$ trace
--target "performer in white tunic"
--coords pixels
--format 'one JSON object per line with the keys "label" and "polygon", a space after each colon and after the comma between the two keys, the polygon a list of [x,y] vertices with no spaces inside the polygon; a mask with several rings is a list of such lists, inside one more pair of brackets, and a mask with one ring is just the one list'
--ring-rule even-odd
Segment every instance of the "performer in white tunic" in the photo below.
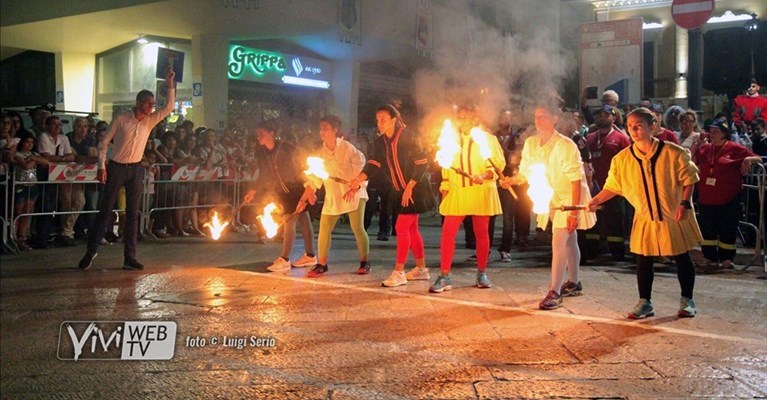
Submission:
{"label": "performer in white tunic", "polygon": [[307,273],[307,277],[317,277],[328,271],[327,259],[331,243],[331,234],[341,215],[348,214],[352,231],[355,237],[360,257],[360,264],[357,274],[367,274],[371,269],[368,261],[369,239],[364,227],[365,206],[368,199],[366,187],[368,182],[363,182],[356,192],[349,194],[349,188],[346,183],[357,177],[365,164],[365,156],[349,142],[337,136],[342,125],[340,119],[332,115],[321,119],[319,129],[320,137],[323,143],[318,155],[324,162],[325,171],[330,175],[327,179],[321,179],[314,175],[308,175],[308,181],[305,185],[305,191],[296,211],[302,211],[307,202],[313,204],[316,200],[315,192],[324,185],[325,195],[320,222],[318,241],[318,263]]}
{"label": "performer in white tunic", "polygon": [[[545,228],[550,219],[553,228],[552,245],[552,271],[551,284],[547,295],[539,305],[542,310],[554,309],[561,306],[563,296],[579,295],[583,289],[579,279],[580,252],[577,243],[577,229],[589,229],[597,222],[595,214],[586,210],[563,211],[554,209],[564,206],[581,205],[587,204],[591,199],[578,147],[573,141],[555,130],[559,112],[555,107],[540,105],[535,108],[535,120],[536,134],[525,141],[518,175],[501,183],[504,188],[519,182],[528,181],[532,184],[536,183],[531,178],[531,166],[535,164],[545,165],[545,179],[553,191],[548,213],[537,214],[537,227]],[[565,271],[568,271],[568,281],[563,285]]]}

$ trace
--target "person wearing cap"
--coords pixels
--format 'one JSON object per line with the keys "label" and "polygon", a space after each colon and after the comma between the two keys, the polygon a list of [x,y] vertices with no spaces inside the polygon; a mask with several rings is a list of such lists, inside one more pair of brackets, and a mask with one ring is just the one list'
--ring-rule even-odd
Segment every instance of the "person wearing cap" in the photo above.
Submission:
{"label": "person wearing cap", "polygon": [[[439,212],[444,216],[440,246],[440,275],[429,289],[433,294],[453,289],[450,275],[455,248],[456,233],[464,219],[471,219],[473,232],[476,239],[477,272],[475,284],[479,288],[490,288],[491,284],[486,273],[490,249],[490,235],[488,231],[491,217],[503,213],[496,183],[498,172],[505,168],[505,159],[498,140],[484,130],[471,132],[480,126],[477,108],[471,104],[458,107],[457,113],[460,151],[454,157],[450,168],[441,168],[442,180],[439,187],[442,200],[439,206]],[[489,147],[489,160],[482,157],[480,139]],[[451,168],[460,168],[467,174],[460,174]]]}
{"label": "person wearing cap", "polygon": [[701,232],[703,236],[702,247],[703,254],[708,263],[705,267],[716,268],[720,265],[725,268],[732,268],[736,250],[736,239],[738,224],[741,219],[741,210],[742,174],[749,173],[753,164],[761,162],[761,158],[743,146],[731,140],[726,119],[717,119],[709,124],[710,142],[699,147],[695,157],[700,173],[700,180],[697,185]]}
{"label": "person wearing cap", "polygon": [[666,142],[670,142],[678,145],[679,141],[676,134],[672,131],[666,128],[663,123],[664,110],[662,105],[658,103],[652,103],[650,110],[656,118],[657,124],[653,124],[653,136],[658,139]]}
{"label": "person wearing cap", "polygon": [[[419,215],[434,208],[434,200],[427,175],[428,159],[418,139],[412,131],[406,130],[406,126],[398,109],[388,104],[377,108],[376,113],[377,126],[381,133],[374,142],[372,151],[367,157],[367,161],[361,173],[349,182],[349,189],[346,196],[353,196],[359,189],[361,184],[379,173],[389,174],[392,191],[390,204],[398,214],[395,226],[397,237],[395,265],[394,270],[386,280],[381,283],[383,287],[394,287],[404,285],[410,280],[429,280],[430,276],[425,262],[425,250],[419,227]],[[415,261],[415,267],[406,274],[404,270],[409,251],[412,251]]]}
{"label": "person wearing cap", "polygon": [[[614,117],[614,123],[619,131],[624,125],[624,119],[619,108],[618,107],[620,99],[618,93],[613,90],[607,90],[603,92],[601,100],[602,105],[609,105],[612,109]],[[586,121],[590,126],[589,131],[593,131],[596,127],[594,126],[595,122],[595,116],[592,112],[591,108],[587,105],[586,92],[585,89],[581,101],[581,112]]]}
{"label": "person wearing cap", "polygon": [[761,87],[754,78],[751,83],[745,94],[738,95],[734,100],[734,108],[732,116],[733,122],[738,123],[743,122],[747,126],[757,118],[761,118],[767,121],[767,99],[759,94]]}
{"label": "person wearing cap", "polygon": [[[597,113],[595,123],[598,129],[586,136],[586,141],[591,154],[591,164],[594,172],[593,177],[594,184],[600,189],[604,186],[613,157],[630,145],[628,136],[614,128],[614,107],[604,104]],[[597,225],[591,229],[585,232],[585,240],[581,241],[582,262],[597,256],[598,251],[602,246],[602,237],[607,241],[610,252],[614,261],[623,261],[625,257],[624,218],[625,208],[624,198],[616,197],[604,203],[602,210],[597,211]]]}
{"label": "person wearing cap", "polygon": [[655,257],[667,256],[675,259],[681,295],[677,317],[695,317],[696,311],[693,295],[695,279],[695,269],[689,253],[702,238],[691,202],[693,186],[699,180],[698,169],[685,149],[675,144],[659,140],[652,134],[655,125],[659,123],[651,111],[645,108],[639,108],[632,111],[627,118],[629,132],[634,143],[613,158],[607,179],[601,192],[590,201],[589,205],[592,210],[615,196],[622,196],[636,208],[632,226],[630,242],[631,252],[635,254],[639,300],[627,317],[631,319],[641,319],[655,315],[651,298],[654,275],[653,264]]}

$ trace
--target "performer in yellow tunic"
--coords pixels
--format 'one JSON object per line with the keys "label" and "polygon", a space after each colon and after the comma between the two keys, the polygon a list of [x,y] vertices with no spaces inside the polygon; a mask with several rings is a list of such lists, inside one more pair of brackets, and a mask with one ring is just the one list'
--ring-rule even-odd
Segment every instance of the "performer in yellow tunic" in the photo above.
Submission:
{"label": "performer in yellow tunic", "polygon": [[688,251],[694,247],[702,238],[690,201],[694,184],[699,181],[698,170],[685,149],[672,143],[660,141],[652,136],[653,126],[658,123],[647,108],[638,108],[628,115],[628,129],[634,144],[618,153],[612,161],[607,180],[603,189],[589,204],[594,207],[617,195],[625,197],[636,210],[633,223],[630,241],[631,252],[637,254],[637,278],[640,300],[632,311],[628,314],[628,318],[639,319],[654,315],[651,297],[653,277],[653,258],[659,256],[674,256],[677,266],[677,275],[682,289],[678,317],[694,317],[696,312],[693,294],[695,275],[694,267]]}
{"label": "performer in yellow tunic", "polygon": [[[468,177],[458,173],[453,169],[442,169],[442,181],[439,188],[443,198],[438,209],[444,217],[440,246],[441,252],[441,262],[440,275],[430,288],[430,292],[437,293],[452,289],[452,284],[449,276],[453,259],[456,235],[460,225],[467,216],[472,218],[477,244],[476,248],[478,272],[475,285],[480,288],[490,288],[491,284],[485,272],[488,261],[490,245],[488,227],[490,216],[503,214],[495,181],[498,179],[494,166],[501,170],[505,167],[505,159],[497,139],[485,131],[477,132],[478,137],[484,144],[478,143],[472,135],[471,130],[480,124],[475,106],[462,106],[458,111],[461,151],[453,160],[452,167],[465,171]],[[484,159],[479,151],[482,144],[490,148],[490,156],[489,160]]]}
{"label": "performer in yellow tunic", "polygon": [[[545,206],[552,211],[538,214],[537,219],[537,226],[544,229],[550,220],[552,224],[552,264],[551,283],[546,296],[539,304],[539,309],[550,310],[562,306],[562,297],[579,295],[583,289],[579,278],[580,252],[577,243],[577,229],[587,229],[593,227],[596,221],[595,213],[584,210],[563,211],[554,209],[564,206],[575,206],[587,204],[590,199],[590,195],[579,150],[574,141],[556,131],[555,127],[559,119],[559,111],[555,106],[543,104],[536,107],[534,113],[536,132],[524,144],[518,175],[502,183],[504,187],[522,181],[530,182],[531,186],[537,183],[531,175],[531,166],[538,164],[545,166],[545,180],[553,191],[551,202]],[[568,271],[568,281],[563,284],[565,271]]]}

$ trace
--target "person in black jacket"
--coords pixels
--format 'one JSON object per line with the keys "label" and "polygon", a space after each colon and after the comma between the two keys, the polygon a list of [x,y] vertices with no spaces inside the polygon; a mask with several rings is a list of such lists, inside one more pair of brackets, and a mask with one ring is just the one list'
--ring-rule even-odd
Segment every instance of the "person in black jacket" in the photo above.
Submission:
{"label": "person in black jacket", "polygon": [[[428,163],[427,156],[414,133],[408,130],[398,110],[392,104],[378,107],[376,114],[377,126],[382,134],[376,138],[371,154],[368,155],[366,164],[359,176],[350,182],[350,194],[355,193],[361,183],[379,173],[389,174],[392,193],[390,205],[398,215],[395,228],[397,235],[397,251],[394,272],[381,284],[386,287],[393,287],[406,284],[408,280],[430,280],[425,261],[424,244],[419,228],[419,214],[432,209],[435,203],[426,174]],[[414,269],[405,274],[404,269],[409,250],[412,250],[416,264]]]}
{"label": "person in black jacket", "polygon": [[[308,211],[294,213],[304,191],[304,183],[302,171],[302,165],[295,146],[288,142],[276,139],[277,125],[271,121],[264,121],[257,126],[256,131],[259,146],[256,151],[257,161],[259,168],[259,177],[253,186],[264,193],[258,193],[266,198],[274,197],[283,217],[283,246],[281,255],[266,269],[273,272],[288,272],[291,267],[290,258],[295,237],[295,230],[296,222],[300,223],[306,253],[293,263],[293,267],[304,267],[313,266],[318,262],[313,250],[313,228]],[[252,201],[256,194],[256,190],[250,189],[244,198],[244,204]]]}

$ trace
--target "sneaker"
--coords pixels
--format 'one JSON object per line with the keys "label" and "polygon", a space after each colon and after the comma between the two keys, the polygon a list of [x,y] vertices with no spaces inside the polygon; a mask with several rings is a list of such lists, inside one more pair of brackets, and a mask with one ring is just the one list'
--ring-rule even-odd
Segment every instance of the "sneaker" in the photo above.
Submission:
{"label": "sneaker", "polygon": [[680,305],[678,313],[678,318],[690,318],[695,317],[696,313],[696,306],[694,300],[686,297],[680,297]]}
{"label": "sneaker", "polygon": [[307,272],[306,276],[309,278],[313,278],[318,277],[324,274],[328,271],[328,267],[327,265],[319,264],[319,263],[314,265],[314,267]]}
{"label": "sneaker", "polygon": [[562,297],[559,293],[558,295],[554,290],[550,290],[547,295],[539,304],[539,308],[542,310],[552,310],[561,307],[562,303]]}
{"label": "sneaker", "polygon": [[93,263],[93,261],[97,255],[96,251],[92,253],[90,252],[86,252],[86,253],[80,261],[78,267],[83,270],[87,270],[91,268]]}
{"label": "sneaker", "polygon": [[387,287],[394,287],[403,285],[407,284],[408,281],[404,272],[405,271],[398,271],[394,270],[386,280],[382,282],[382,286]]}
{"label": "sneaker", "polygon": [[724,269],[733,269],[735,268],[735,264],[730,260],[725,260],[721,261],[721,267]]}
{"label": "sneaker", "polygon": [[491,284],[487,276],[486,272],[479,272],[477,273],[476,282],[476,286],[479,288],[490,288]]}
{"label": "sneaker", "polygon": [[477,256],[476,252],[469,256],[466,261],[469,262],[477,262],[478,259]]}
{"label": "sneaker", "polygon": [[125,260],[122,269],[127,270],[143,270],[144,266],[139,262],[137,260],[133,259],[134,260]]}
{"label": "sneaker", "polygon": [[499,261],[505,263],[509,263],[511,262],[511,258],[510,253],[506,252],[500,252],[500,254],[501,256]]}
{"label": "sneaker", "polygon": [[452,289],[452,284],[451,280],[449,276],[442,276],[440,275],[437,279],[434,284],[429,287],[429,292],[436,293],[440,293],[444,291],[448,291]]}
{"label": "sneaker", "polygon": [[384,234],[378,234],[377,236],[377,240],[380,241],[389,241],[389,236]]}
{"label": "sneaker", "polygon": [[267,270],[273,272],[284,272],[289,271],[291,267],[289,261],[281,257],[278,257],[272,264],[267,267]]}
{"label": "sneaker", "polygon": [[356,273],[360,275],[362,275],[369,274],[371,267],[370,263],[367,261],[361,261],[358,269]]}
{"label": "sneaker", "polygon": [[311,256],[311,257],[306,254],[304,254],[297,260],[293,263],[293,266],[299,268],[307,267],[312,266],[317,264],[317,257],[315,256]]}
{"label": "sneaker", "polygon": [[429,273],[428,268],[424,266],[425,267],[415,267],[408,272],[407,272],[405,276],[408,281],[413,280],[430,280],[430,276]]}
{"label": "sneaker", "polygon": [[626,316],[630,319],[643,319],[647,317],[650,317],[655,315],[651,301],[644,299],[640,299],[632,311]]}
{"label": "sneaker", "polygon": [[578,284],[568,281],[562,285],[561,290],[561,297],[567,297],[578,296],[582,294],[582,286],[581,282],[576,283]]}

